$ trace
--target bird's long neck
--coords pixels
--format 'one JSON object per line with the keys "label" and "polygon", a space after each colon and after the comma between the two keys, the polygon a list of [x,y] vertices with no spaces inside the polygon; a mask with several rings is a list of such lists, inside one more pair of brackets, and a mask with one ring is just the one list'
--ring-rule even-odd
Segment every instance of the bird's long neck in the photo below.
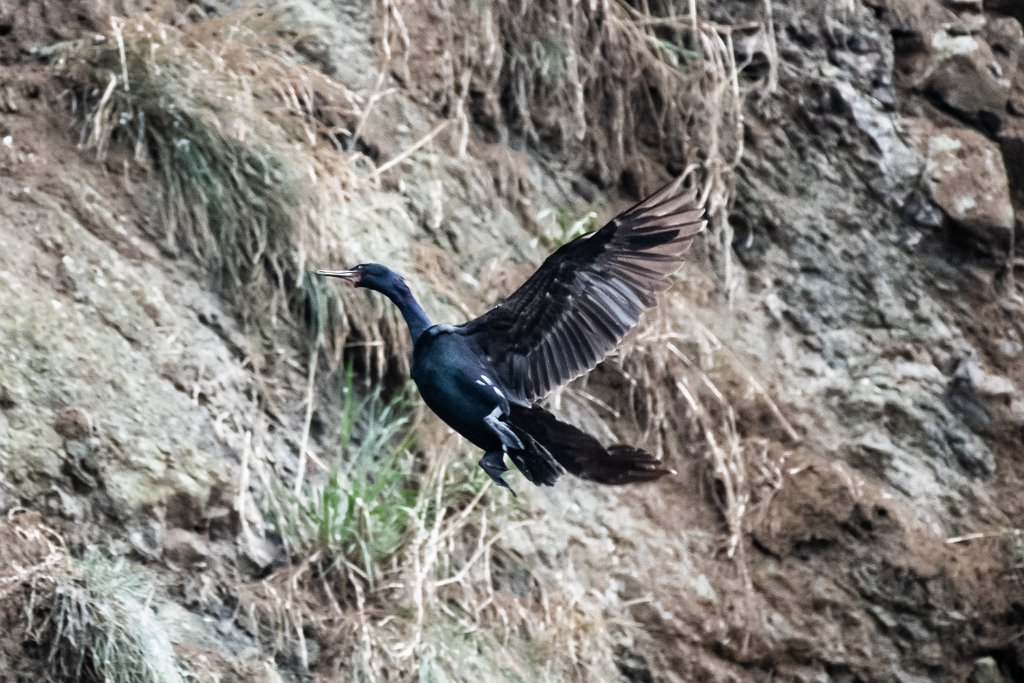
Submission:
{"label": "bird's long neck", "polygon": [[409,330],[414,345],[426,329],[430,327],[432,323],[407,286],[403,281],[394,286],[380,292],[386,296],[398,307],[409,329]]}

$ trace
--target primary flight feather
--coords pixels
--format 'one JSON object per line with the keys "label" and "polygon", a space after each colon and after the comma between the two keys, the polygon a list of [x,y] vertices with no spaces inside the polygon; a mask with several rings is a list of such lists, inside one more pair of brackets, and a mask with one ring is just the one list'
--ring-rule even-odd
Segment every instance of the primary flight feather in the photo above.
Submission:
{"label": "primary flight feather", "polygon": [[613,350],[670,283],[670,276],[681,266],[689,246],[705,225],[697,188],[684,189],[685,174],[617,216],[599,230],[582,236],[558,248],[525,283],[503,302],[477,318],[460,325],[432,325],[401,277],[380,264],[362,264],[343,271],[320,270],[317,274],[342,278],[351,284],[381,292],[399,307],[413,339],[412,377],[428,406],[445,422],[485,452],[479,464],[497,484],[506,488],[504,456],[508,456],[528,480],[537,485],[552,485],[564,472],[609,485],[652,480],[670,473],[656,458],[640,449],[620,445],[604,448],[597,439],[559,420],[534,402],[553,389],[591,370]]}

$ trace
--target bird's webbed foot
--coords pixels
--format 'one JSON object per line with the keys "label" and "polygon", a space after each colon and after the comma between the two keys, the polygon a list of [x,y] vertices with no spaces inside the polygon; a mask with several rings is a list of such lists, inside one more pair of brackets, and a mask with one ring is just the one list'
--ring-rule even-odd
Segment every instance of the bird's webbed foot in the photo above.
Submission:
{"label": "bird's webbed foot", "polygon": [[489,475],[496,485],[508,489],[514,497],[516,494],[502,477],[501,474],[509,470],[504,461],[504,452],[501,450],[493,450],[486,452],[479,462],[479,466]]}

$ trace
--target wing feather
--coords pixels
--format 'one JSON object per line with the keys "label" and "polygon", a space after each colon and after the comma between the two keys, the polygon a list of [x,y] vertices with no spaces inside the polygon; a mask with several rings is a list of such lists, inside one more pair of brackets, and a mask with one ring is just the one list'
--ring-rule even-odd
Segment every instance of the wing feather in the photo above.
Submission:
{"label": "wing feather", "polygon": [[692,241],[707,224],[696,186],[684,189],[686,173],[620,214],[599,230],[578,238],[556,250],[526,282],[502,303],[481,316],[453,329],[468,338],[491,364],[495,374],[519,401],[531,401],[589,370],[610,353],[670,284],[669,276],[679,268]]}

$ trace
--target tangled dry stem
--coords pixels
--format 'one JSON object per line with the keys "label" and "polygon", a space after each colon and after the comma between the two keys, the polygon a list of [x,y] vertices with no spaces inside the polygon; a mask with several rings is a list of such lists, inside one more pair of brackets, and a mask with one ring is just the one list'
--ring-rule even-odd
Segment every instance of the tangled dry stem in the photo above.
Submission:
{"label": "tangled dry stem", "polygon": [[[432,680],[468,680],[474,671],[486,678],[497,668],[529,681],[553,678],[604,680],[614,667],[606,603],[591,596],[550,590],[548,584],[533,577],[533,599],[513,599],[495,587],[494,566],[517,561],[506,543],[510,535],[527,533],[543,520],[535,514],[507,507],[507,500],[493,496],[494,491],[469,458],[450,457],[458,439],[425,426],[417,430],[420,458],[426,469],[417,473],[415,498],[405,507],[402,540],[396,549],[365,563],[327,549],[297,553],[297,562],[243,591],[243,611],[277,650],[305,655],[304,637],[313,629],[320,643],[330,643],[330,659],[347,677],[368,681],[407,680],[429,671]],[[286,514],[287,501],[280,503],[279,514]]]}
{"label": "tangled dry stem", "polygon": [[62,538],[55,530],[37,521],[32,514],[21,508],[13,507],[7,513],[5,523],[0,525],[7,527],[5,535],[13,534],[14,538],[5,538],[4,541],[9,550],[19,545],[32,549],[31,555],[24,561],[11,560],[0,567],[0,604],[4,604],[11,596],[20,591],[29,590],[32,595],[43,593],[52,588],[69,570],[69,558]]}

